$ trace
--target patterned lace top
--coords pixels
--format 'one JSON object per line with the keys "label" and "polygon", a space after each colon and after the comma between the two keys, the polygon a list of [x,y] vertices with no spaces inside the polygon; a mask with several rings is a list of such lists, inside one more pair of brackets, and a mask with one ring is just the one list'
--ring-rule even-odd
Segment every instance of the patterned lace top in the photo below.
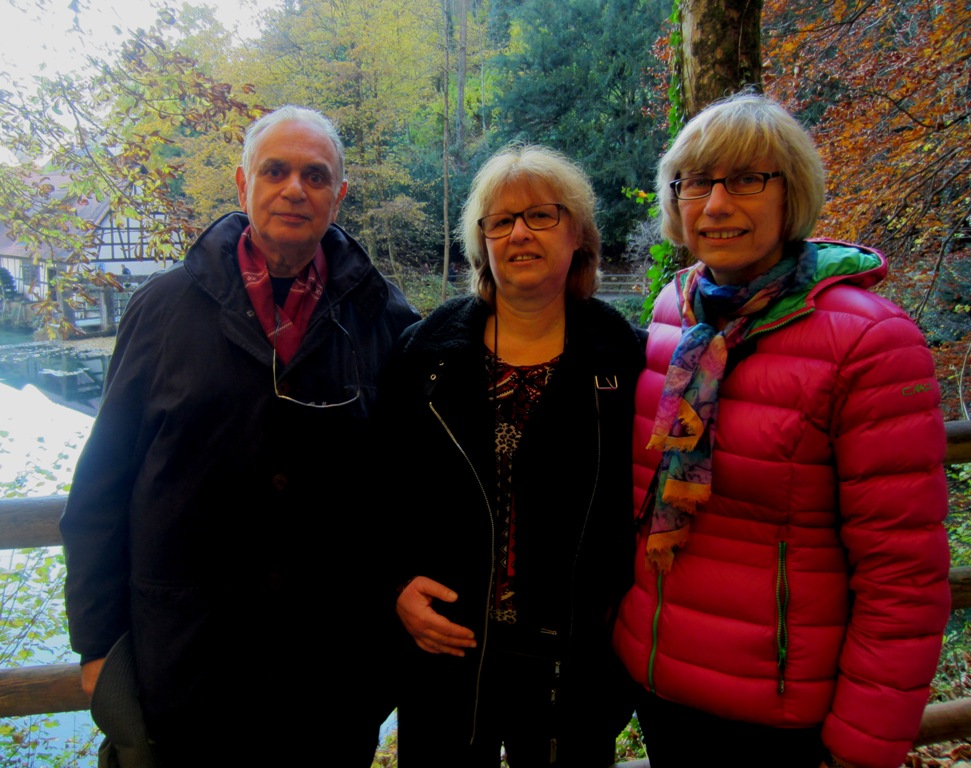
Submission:
{"label": "patterned lace top", "polygon": [[496,450],[497,492],[496,509],[498,537],[496,543],[496,574],[490,610],[490,620],[506,624],[515,624],[517,619],[516,606],[516,514],[513,465],[522,434],[531,412],[539,401],[560,357],[537,365],[511,366],[487,350],[485,363],[490,376],[489,400],[496,405],[495,446]]}

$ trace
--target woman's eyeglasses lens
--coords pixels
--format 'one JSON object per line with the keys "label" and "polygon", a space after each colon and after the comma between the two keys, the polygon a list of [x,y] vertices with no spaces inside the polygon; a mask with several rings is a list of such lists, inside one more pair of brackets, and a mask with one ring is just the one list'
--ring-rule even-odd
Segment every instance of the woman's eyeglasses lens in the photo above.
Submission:
{"label": "woman's eyeglasses lens", "polygon": [[536,231],[553,228],[560,223],[560,213],[564,208],[563,204],[554,203],[534,206],[517,213],[501,213],[489,215],[479,219],[478,223],[485,238],[492,239],[507,236],[513,231],[516,219],[521,217],[528,229]]}
{"label": "woman's eyeglasses lens", "polygon": [[708,197],[716,184],[722,183],[731,195],[754,195],[762,192],[770,179],[780,177],[782,172],[743,172],[719,179],[715,179],[705,176],[694,176],[676,180],[670,183],[678,199],[686,200]]}

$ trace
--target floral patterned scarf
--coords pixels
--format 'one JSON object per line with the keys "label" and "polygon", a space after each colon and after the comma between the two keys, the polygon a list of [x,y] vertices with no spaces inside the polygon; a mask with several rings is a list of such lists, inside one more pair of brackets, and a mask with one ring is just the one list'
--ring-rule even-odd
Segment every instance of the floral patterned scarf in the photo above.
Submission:
{"label": "floral patterned scarf", "polygon": [[[816,253],[814,248],[802,248],[798,254],[787,250],[779,263],[745,286],[715,285],[707,268],[701,263],[692,268],[686,277],[681,308],[682,335],[668,368],[651,438],[647,448],[664,451],[647,501],[655,500],[645,552],[648,568],[668,573],[673,562],[674,548],[686,542],[692,517],[709,498],[711,493],[712,453],[715,441],[719,387],[725,373],[729,351],[745,338],[752,318],[783,296],[805,289],[815,272]],[[712,323],[719,317],[729,318],[728,324],[719,332]]]}

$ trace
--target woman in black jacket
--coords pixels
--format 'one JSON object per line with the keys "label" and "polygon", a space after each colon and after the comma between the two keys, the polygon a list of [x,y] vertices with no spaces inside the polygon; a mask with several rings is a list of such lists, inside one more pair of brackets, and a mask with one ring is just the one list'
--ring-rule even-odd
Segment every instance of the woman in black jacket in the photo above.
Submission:
{"label": "woman in black jacket", "polygon": [[410,637],[401,666],[405,677],[399,707],[399,758],[402,766],[497,766],[503,744],[510,766],[609,766],[613,761],[614,738],[632,712],[618,692],[625,681],[608,647],[613,610],[631,579],[628,555],[632,552],[630,452],[634,383],[643,359],[634,331],[618,313],[592,296],[598,284],[600,237],[593,219],[595,197],[583,172],[565,157],[539,146],[515,146],[497,153],[477,174],[463,216],[463,245],[472,267],[474,295],[450,301],[405,333],[388,371],[383,394],[394,499],[390,528],[402,584],[396,610]]}

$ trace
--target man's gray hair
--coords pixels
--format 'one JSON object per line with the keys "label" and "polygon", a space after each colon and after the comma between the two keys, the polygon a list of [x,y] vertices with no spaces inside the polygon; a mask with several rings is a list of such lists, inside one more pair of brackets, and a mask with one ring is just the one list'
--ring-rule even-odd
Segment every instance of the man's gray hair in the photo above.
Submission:
{"label": "man's gray hair", "polygon": [[244,137],[241,165],[245,174],[249,176],[250,166],[256,146],[261,135],[271,127],[287,122],[299,122],[317,130],[331,141],[337,154],[339,165],[338,181],[344,180],[345,158],[345,148],[333,122],[316,110],[292,105],[286,105],[260,118],[249,126]]}

